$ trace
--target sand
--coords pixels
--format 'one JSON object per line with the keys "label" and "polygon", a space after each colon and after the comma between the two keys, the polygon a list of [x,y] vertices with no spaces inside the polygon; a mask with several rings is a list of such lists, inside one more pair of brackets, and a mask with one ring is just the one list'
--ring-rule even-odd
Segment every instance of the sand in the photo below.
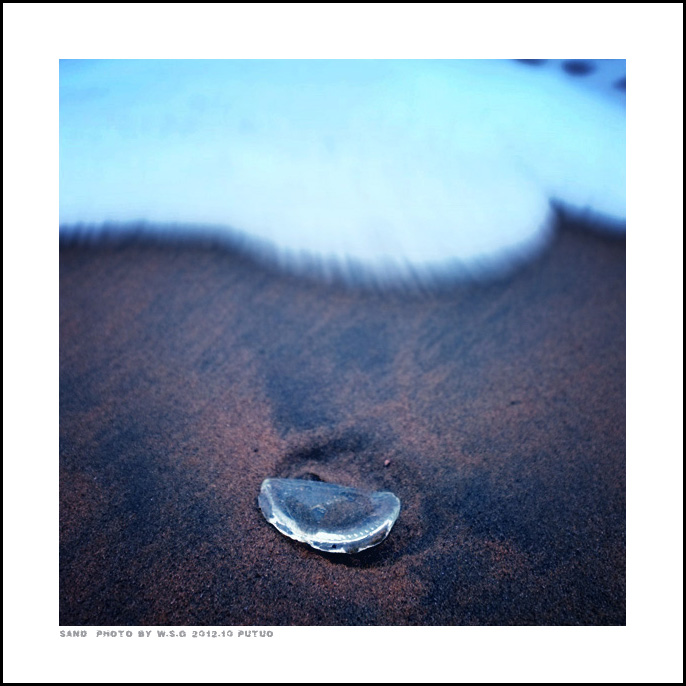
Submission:
{"label": "sand", "polygon": [[[625,623],[625,242],[566,223],[541,258],[507,278],[487,285],[464,285],[422,295],[354,292],[279,274],[231,251],[191,244],[62,245],[60,259],[60,625],[621,625]],[[391,490],[402,500],[401,514],[389,537],[379,546],[354,556],[321,553],[281,535],[264,520],[255,502],[264,477],[295,477],[309,473],[352,487]]]}

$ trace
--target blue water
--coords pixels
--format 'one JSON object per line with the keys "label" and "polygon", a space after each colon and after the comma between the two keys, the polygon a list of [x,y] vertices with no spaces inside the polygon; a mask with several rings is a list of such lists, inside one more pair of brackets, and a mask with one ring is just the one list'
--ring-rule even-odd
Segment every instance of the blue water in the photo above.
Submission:
{"label": "blue water", "polygon": [[60,232],[90,231],[123,230],[132,222],[146,221],[151,230],[192,232],[198,226],[245,240],[255,250],[278,256],[285,265],[347,265],[384,278],[436,272],[473,272],[527,258],[545,244],[553,225],[552,202],[623,233],[625,216],[625,65],[623,60],[548,61],[459,60],[445,61],[62,60],[60,66]]}

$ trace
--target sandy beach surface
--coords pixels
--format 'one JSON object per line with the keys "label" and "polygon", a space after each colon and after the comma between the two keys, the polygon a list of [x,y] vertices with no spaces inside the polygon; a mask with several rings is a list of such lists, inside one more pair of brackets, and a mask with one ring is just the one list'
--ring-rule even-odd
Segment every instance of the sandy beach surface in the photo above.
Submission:
{"label": "sandy beach surface", "polygon": [[[62,245],[60,255],[60,624],[64,625],[621,625],[625,623],[625,242],[566,224],[540,258],[508,278],[486,285],[463,285],[424,295],[354,292],[279,274],[230,251],[190,244]],[[265,477],[311,475],[347,486],[394,491],[403,506],[391,535],[381,545],[354,556],[321,553],[281,535],[263,519],[256,502]]]}

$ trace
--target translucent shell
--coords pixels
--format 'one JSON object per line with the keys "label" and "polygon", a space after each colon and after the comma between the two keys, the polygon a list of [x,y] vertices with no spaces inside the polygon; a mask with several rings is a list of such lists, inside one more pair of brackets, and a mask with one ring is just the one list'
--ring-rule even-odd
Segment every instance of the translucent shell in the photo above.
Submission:
{"label": "translucent shell", "polygon": [[265,518],[283,534],[298,541],[303,542],[318,550],[335,553],[356,553],[381,543],[388,535],[400,512],[400,501],[392,492],[369,492],[324,482],[295,479],[270,478],[263,481],[258,501],[259,506]]}

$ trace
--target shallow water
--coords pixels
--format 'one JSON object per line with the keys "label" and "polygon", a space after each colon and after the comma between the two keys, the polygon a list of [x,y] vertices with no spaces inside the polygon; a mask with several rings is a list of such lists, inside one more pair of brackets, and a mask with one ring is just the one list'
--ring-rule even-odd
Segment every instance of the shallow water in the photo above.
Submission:
{"label": "shallow water", "polygon": [[625,92],[616,86],[624,72],[624,60],[561,61],[453,60],[250,61],[230,60],[65,60],[60,69],[60,219],[62,233],[128,231],[133,222],[154,232],[209,232],[243,244],[258,257],[268,255],[286,269],[341,275],[347,280],[373,278],[382,283],[499,272],[539,254],[549,240],[554,217],[550,201],[623,233],[625,210]]}

